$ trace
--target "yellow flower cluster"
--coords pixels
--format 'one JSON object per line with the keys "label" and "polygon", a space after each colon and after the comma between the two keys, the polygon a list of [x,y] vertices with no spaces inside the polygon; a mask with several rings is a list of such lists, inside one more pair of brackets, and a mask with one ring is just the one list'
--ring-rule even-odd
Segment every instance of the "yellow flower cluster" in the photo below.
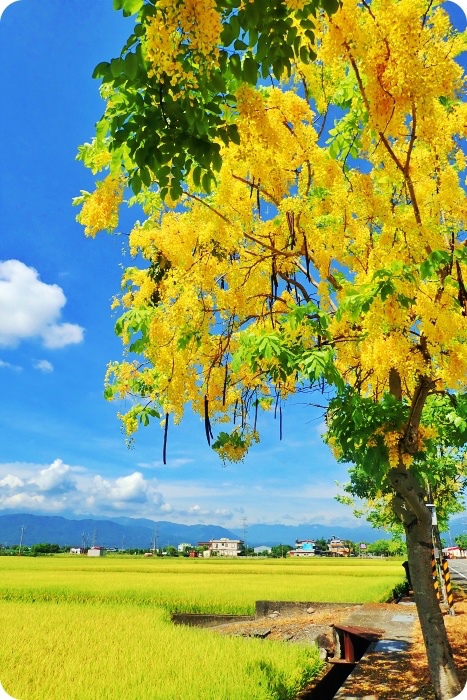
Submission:
{"label": "yellow flower cluster", "polygon": [[[222,28],[221,18],[214,0],[161,0],[157,3],[155,15],[147,18],[144,46],[146,56],[151,65],[149,76],[153,76],[158,80],[162,80],[165,75],[170,75],[172,86],[181,80],[189,88],[196,89],[198,85],[196,74],[200,70],[208,70],[217,64],[219,53],[218,47]],[[182,61],[183,55],[190,56],[191,69],[187,70]]]}
{"label": "yellow flower cluster", "polygon": [[303,10],[308,1],[309,0],[285,0],[285,3],[290,10],[297,11]]}
{"label": "yellow flower cluster", "polygon": [[123,200],[124,182],[122,177],[112,175],[108,175],[103,181],[99,183],[95,191],[86,198],[77,219],[81,224],[85,226],[85,235],[93,237],[101,230],[114,231],[118,224],[119,208]]}

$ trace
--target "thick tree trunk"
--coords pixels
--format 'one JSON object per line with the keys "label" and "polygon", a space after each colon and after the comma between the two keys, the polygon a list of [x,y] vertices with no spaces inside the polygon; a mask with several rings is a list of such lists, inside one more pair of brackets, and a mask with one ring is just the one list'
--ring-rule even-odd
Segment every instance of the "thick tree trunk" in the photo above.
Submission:
{"label": "thick tree trunk", "polygon": [[418,615],[426,649],[430,673],[437,700],[451,700],[462,692],[446,631],[442,614],[433,584],[431,567],[432,533],[431,514],[424,502],[424,491],[414,476],[401,465],[398,469],[392,469],[389,473],[389,479],[396,492],[393,503],[394,510],[404,524],[406,535],[410,573]]}

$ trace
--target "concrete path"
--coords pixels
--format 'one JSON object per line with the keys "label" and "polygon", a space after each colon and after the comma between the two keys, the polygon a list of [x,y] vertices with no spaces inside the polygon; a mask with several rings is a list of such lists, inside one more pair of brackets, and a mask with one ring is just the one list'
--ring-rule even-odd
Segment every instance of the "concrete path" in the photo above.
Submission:
{"label": "concrete path", "polygon": [[448,561],[451,577],[452,583],[466,591],[467,591],[467,559],[452,559]]}
{"label": "concrete path", "polygon": [[397,678],[398,668],[412,640],[413,626],[417,617],[415,605],[412,601],[408,600],[390,609],[375,609],[364,605],[349,616],[344,625],[351,627],[363,627],[380,631],[381,636],[380,640],[372,643],[366,653],[335,696],[335,700],[377,700],[377,695],[363,694],[356,689],[365,685],[362,681],[376,661],[384,659],[385,666],[388,670],[388,678],[393,675]]}

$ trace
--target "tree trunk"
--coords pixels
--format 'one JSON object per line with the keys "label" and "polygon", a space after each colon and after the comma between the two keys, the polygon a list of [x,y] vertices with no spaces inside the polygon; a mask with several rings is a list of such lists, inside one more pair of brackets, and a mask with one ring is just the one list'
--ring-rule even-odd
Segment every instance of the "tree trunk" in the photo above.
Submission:
{"label": "tree trunk", "polygon": [[419,619],[426,649],[431,678],[437,700],[450,700],[460,694],[461,688],[445,628],[443,616],[434,589],[431,566],[432,534],[431,514],[424,502],[424,490],[413,475],[402,466],[389,472],[389,479],[396,492],[393,502],[394,511],[403,522],[405,528],[410,574]]}

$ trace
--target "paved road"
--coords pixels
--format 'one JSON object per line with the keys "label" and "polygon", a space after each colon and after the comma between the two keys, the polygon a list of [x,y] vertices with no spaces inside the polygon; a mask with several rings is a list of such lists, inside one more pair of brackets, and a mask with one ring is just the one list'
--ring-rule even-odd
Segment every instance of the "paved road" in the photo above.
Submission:
{"label": "paved road", "polygon": [[453,559],[448,561],[451,578],[453,583],[467,591],[467,559],[461,559],[457,560]]}

